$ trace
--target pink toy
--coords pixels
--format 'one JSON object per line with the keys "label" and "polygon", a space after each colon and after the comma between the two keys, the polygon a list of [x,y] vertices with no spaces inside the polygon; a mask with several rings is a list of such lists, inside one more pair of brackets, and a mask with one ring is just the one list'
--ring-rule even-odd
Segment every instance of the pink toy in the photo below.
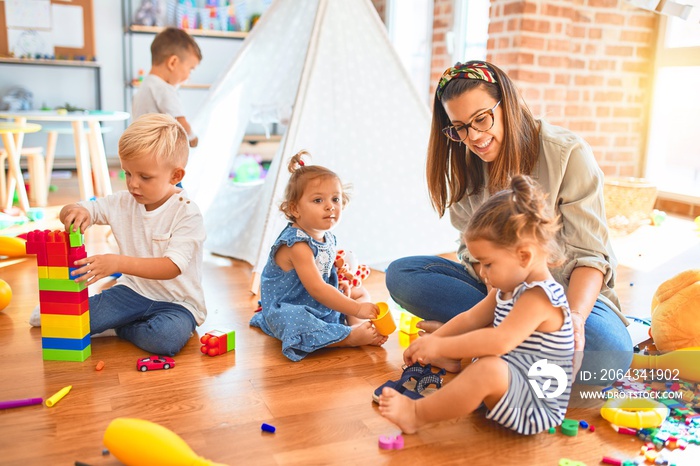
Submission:
{"label": "pink toy", "polygon": [[380,435],[378,441],[379,448],[386,450],[397,449],[402,449],[404,446],[404,440],[401,434],[394,437],[390,436],[386,436]]}
{"label": "pink toy", "polygon": [[352,287],[358,287],[362,285],[362,281],[366,279],[370,274],[370,270],[368,266],[364,264],[357,264],[357,259],[352,251],[346,251],[341,249],[337,251],[336,258],[334,264],[336,266],[339,279],[347,281]]}

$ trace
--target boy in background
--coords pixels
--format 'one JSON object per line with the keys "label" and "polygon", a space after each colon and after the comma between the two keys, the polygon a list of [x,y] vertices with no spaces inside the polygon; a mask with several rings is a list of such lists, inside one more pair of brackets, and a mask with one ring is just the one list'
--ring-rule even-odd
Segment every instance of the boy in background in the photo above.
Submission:
{"label": "boy in background", "polygon": [[132,117],[134,121],[142,115],[148,113],[163,113],[171,115],[181,124],[187,133],[190,147],[197,147],[198,140],[186,118],[177,91],[177,87],[189,78],[190,74],[202,60],[202,55],[199,47],[193,38],[183,30],[172,27],[168,27],[156,35],[151,45],[152,66],[148,74],[142,82],[133,99],[132,106]]}

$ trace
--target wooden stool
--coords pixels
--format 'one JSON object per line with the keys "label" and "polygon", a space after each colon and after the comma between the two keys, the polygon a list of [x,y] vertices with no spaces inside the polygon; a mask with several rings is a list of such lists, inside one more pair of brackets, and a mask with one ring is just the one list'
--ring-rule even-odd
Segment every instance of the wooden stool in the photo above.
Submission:
{"label": "wooden stool", "polygon": [[[43,207],[47,206],[48,188],[45,175],[46,171],[45,165],[45,161],[42,147],[29,147],[23,148],[20,155],[27,158],[27,166],[29,174],[29,182],[31,188],[29,192],[29,202],[37,207]],[[5,164],[7,157],[7,153],[4,149],[0,149],[0,191],[4,193],[7,189],[5,182]]]}
{"label": "wooden stool", "polygon": [[42,126],[35,124],[0,123],[0,133],[5,151],[5,156],[9,162],[9,177],[6,177],[4,171],[4,159],[2,165],[3,167],[1,181],[5,188],[0,195],[2,201],[2,209],[7,210],[11,209],[15,190],[17,190],[20,206],[25,212],[30,208],[19,162],[22,153],[22,149],[24,134],[36,132],[40,130]]}

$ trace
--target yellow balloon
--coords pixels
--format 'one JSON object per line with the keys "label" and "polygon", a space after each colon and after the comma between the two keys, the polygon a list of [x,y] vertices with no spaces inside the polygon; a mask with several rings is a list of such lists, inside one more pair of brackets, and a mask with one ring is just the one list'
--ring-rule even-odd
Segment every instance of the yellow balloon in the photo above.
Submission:
{"label": "yellow balloon", "polygon": [[208,460],[197,455],[182,438],[170,430],[160,425],[145,420],[132,418],[116,418],[110,423],[105,432],[103,439],[104,444],[112,455],[127,466],[226,466]]}

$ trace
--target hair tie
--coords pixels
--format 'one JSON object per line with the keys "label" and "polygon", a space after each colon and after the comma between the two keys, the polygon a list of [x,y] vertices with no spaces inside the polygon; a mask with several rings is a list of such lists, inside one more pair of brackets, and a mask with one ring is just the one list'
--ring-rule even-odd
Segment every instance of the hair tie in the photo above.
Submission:
{"label": "hair tie", "polygon": [[305,165],[303,160],[301,159],[299,159],[298,164],[303,167]]}
{"label": "hair tie", "polygon": [[436,91],[436,96],[440,100],[446,86],[453,78],[472,79],[481,80],[490,83],[497,84],[494,73],[485,61],[471,61],[463,64],[458,62],[454,66],[447,69],[443,74],[439,81]]}

